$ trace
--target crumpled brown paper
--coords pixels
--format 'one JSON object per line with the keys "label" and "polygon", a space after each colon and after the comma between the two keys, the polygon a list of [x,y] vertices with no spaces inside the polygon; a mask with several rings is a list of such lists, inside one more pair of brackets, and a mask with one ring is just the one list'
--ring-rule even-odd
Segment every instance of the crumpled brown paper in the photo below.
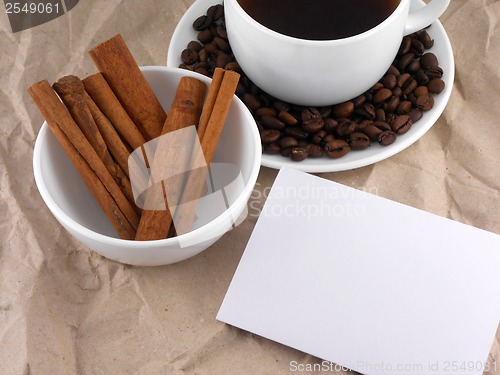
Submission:
{"label": "crumpled brown paper", "polygon": [[[72,238],[55,220],[41,199],[34,182],[31,161],[35,139],[43,120],[25,91],[30,84],[43,79],[53,81],[65,74],[86,76],[96,71],[86,52],[92,47],[120,32],[141,65],[164,65],[170,37],[176,24],[193,0],[147,0],[141,1],[83,0],[65,15],[35,28],[13,34],[5,14],[0,19],[1,66],[0,133],[0,371],[2,375],[47,374],[290,374],[292,360],[308,369],[321,364],[321,360],[217,322],[215,317],[255,223],[266,194],[277,172],[263,167],[249,205],[249,215],[245,222],[198,256],[174,265],[152,268],[124,266],[96,255]],[[456,80],[450,102],[438,122],[424,137],[405,151],[375,165],[347,172],[322,174],[326,178],[500,234],[500,104],[500,71],[497,64],[500,59],[500,2],[495,0],[454,0],[441,19],[451,40],[456,60]],[[500,333],[498,331],[488,359],[491,374],[500,374]]]}

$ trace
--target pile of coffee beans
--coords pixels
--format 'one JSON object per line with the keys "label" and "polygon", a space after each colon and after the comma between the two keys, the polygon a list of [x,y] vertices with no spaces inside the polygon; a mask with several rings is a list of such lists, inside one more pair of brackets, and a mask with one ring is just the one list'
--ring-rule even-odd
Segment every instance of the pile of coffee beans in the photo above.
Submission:
{"label": "pile of coffee beans", "polygon": [[425,113],[434,107],[434,95],[441,93],[444,89],[443,72],[435,55],[426,51],[432,47],[434,43],[427,31],[423,30],[404,37],[395,60],[384,76],[375,85],[362,95],[340,104],[322,107],[304,107],[284,102],[265,93],[246,76],[235,59],[227,38],[224,16],[224,9],[222,5],[214,5],[194,21],[193,28],[198,32],[197,39],[190,42],[181,55],[182,63],[180,67],[212,77],[215,68],[219,67],[236,71],[242,75],[236,93],[250,110],[255,118],[260,134],[264,152],[268,154],[279,154],[294,161],[301,161],[307,158],[319,158],[324,156],[335,159],[344,156],[352,150],[365,150],[374,142],[384,146],[394,143],[399,135],[405,134]]}

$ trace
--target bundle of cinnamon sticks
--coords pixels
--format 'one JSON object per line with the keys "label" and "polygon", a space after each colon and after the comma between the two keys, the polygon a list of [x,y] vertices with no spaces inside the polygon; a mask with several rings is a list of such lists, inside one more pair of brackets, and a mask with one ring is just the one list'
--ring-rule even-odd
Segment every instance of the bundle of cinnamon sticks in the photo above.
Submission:
{"label": "bundle of cinnamon sticks", "polygon": [[[63,77],[52,85],[45,79],[32,85],[27,90],[56,138],[118,234],[120,238],[130,240],[157,240],[189,231],[196,217],[196,197],[201,196],[205,180],[202,174],[188,173],[173,186],[164,189],[162,209],[149,210],[138,208],[132,189],[128,165],[131,152],[146,145],[148,141],[195,124],[206,164],[210,164],[230,106],[239,78],[236,72],[217,69],[207,94],[207,85],[194,77],[182,77],[176,90],[175,98],[167,115],[160,102],[146,80],[131,52],[121,36],[117,35],[88,51],[99,72],[82,79],[72,75]],[[193,159],[189,154],[178,155],[170,147],[157,147],[153,160],[146,160],[151,172],[165,164],[156,161],[171,158],[185,166],[187,172]],[[169,208],[168,202],[178,202],[177,211]],[[169,198],[164,194],[169,190]],[[175,216],[176,226],[172,225]]]}

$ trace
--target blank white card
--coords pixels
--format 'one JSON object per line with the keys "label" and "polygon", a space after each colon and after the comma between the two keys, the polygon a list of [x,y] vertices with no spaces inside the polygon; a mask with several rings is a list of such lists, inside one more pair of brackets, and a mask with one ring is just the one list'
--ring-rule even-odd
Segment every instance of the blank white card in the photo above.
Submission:
{"label": "blank white card", "polygon": [[486,362],[500,318],[500,236],[292,169],[283,168],[276,179],[217,316],[218,320],[364,374],[482,374],[484,369],[499,365]]}

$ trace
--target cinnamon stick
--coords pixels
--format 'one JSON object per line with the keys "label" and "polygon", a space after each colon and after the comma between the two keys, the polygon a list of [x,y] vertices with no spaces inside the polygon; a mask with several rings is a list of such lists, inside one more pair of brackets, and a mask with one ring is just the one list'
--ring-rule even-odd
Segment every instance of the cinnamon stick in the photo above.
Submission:
{"label": "cinnamon stick", "polygon": [[113,159],[109,151],[106,143],[98,127],[95,122],[87,103],[83,84],[79,78],[73,75],[69,75],[62,78],[53,84],[53,88],[61,98],[75,121],[103,162],[109,172],[130,202],[133,203],[134,199],[130,182],[125,172]]}
{"label": "cinnamon stick", "polygon": [[[239,79],[239,74],[233,71],[222,71],[222,79],[215,82],[214,87],[209,89],[216,92],[216,99],[213,104],[204,108],[204,111],[209,111],[210,115],[209,117],[201,139],[201,148],[205,158],[207,165],[210,165],[230,107]],[[205,169],[205,173],[200,173],[200,170],[190,172],[187,178],[174,218],[174,222],[177,234],[183,234],[191,230],[196,217],[196,209],[199,199],[202,195],[203,189],[208,171]]]}
{"label": "cinnamon stick", "polygon": [[120,34],[112,38],[100,44],[88,52],[90,56],[123,106],[130,117],[139,129],[146,141],[153,139],[159,136],[166,118],[166,114],[157,98],[145,78],[133,56]]}
{"label": "cinnamon stick", "polygon": [[103,211],[110,221],[120,237],[124,239],[133,239],[138,222],[137,214],[106,169],[102,161],[97,154],[79,128],[48,82],[45,80],[34,84],[27,90],[45,119],[50,129],[75,167]]}
{"label": "cinnamon stick", "polygon": [[[203,82],[191,77],[183,77],[180,81],[172,104],[162,130],[161,135],[172,134],[176,131],[193,125],[197,125],[203,108],[203,103],[207,88]],[[177,202],[181,194],[184,177],[169,181],[168,191],[173,197],[167,197],[163,187],[163,194],[159,198],[157,194],[149,194],[146,198],[146,207],[151,207],[151,204],[161,204],[164,209],[160,210],[143,210],[136,236],[136,240],[154,240],[167,238],[172,222],[172,217],[168,205],[168,200]],[[181,171],[185,171],[189,165],[192,152],[192,144],[187,140],[174,142],[168,137],[161,137],[151,166],[151,175],[155,176],[159,172],[169,175],[176,175]],[[152,183],[160,183],[160,181],[152,181]],[[160,198],[162,202],[154,202]]]}
{"label": "cinnamon stick", "polygon": [[224,69],[216,68],[214,72],[208,93],[205,101],[203,110],[198,128],[198,134],[200,141],[202,140],[212,113],[222,81],[224,74]]}
{"label": "cinnamon stick", "polygon": [[137,127],[125,110],[120,102],[106,81],[101,73],[97,73],[82,79],[86,91],[101,111],[108,119],[116,130],[129,146],[134,150],[142,146],[146,141]]}
{"label": "cinnamon stick", "polygon": [[113,126],[89,95],[85,91],[84,95],[86,103],[94,120],[111,155],[125,173],[128,178],[130,178],[128,171],[128,160],[130,153],[117,132]]}

